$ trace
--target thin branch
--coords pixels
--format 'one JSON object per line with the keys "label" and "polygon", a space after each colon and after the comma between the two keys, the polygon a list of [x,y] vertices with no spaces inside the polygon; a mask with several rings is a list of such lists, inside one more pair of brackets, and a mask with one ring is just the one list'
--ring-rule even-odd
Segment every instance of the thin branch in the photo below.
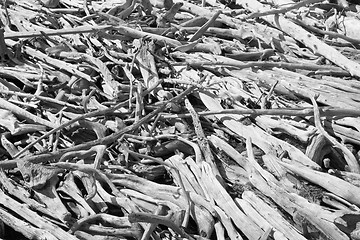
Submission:
{"label": "thin branch", "polygon": [[[86,149],[88,149],[96,145],[106,145],[116,141],[120,138],[126,133],[133,131],[156,116],[161,112],[167,107],[169,103],[176,102],[182,99],[196,89],[196,87],[191,87],[186,90],[177,96],[169,100],[158,108],[141,119],[137,122],[130,126],[125,127],[118,132],[112,134],[103,138],[77,145],[73,147],[62,149],[56,152],[52,153],[46,153],[38,155],[5,161],[0,161],[0,167],[5,169],[14,168],[19,161],[27,161],[35,163],[45,162],[51,159],[52,161],[59,159],[64,153]],[[87,117],[92,116],[96,116],[100,113],[104,114],[110,110],[107,109],[105,110],[101,110],[89,113],[72,120],[72,124],[73,123],[81,119],[84,119],[84,116],[87,115]],[[118,107],[123,105],[126,106],[127,102],[121,103],[114,107]],[[143,93],[149,93],[149,90]],[[65,123],[70,125],[71,123]],[[51,132],[53,133],[58,130]],[[63,128],[59,127],[59,129]]]}
{"label": "thin branch", "polygon": [[[293,109],[287,108],[282,109],[278,109],[227,109],[216,111],[209,111],[197,112],[198,116],[202,116],[221,115],[225,114],[244,115],[258,116],[263,115],[288,116],[311,116],[315,113],[313,108],[301,108]],[[338,117],[351,116],[360,116],[360,110],[356,109],[349,109],[326,107],[320,107],[319,110],[322,116],[334,116]],[[182,114],[161,114],[161,118],[165,119],[180,118],[187,118],[191,117],[191,113],[186,113]]]}
{"label": "thin branch", "polygon": [[315,4],[313,3],[323,2],[323,0],[304,0],[306,1],[301,1],[297,3],[293,4],[283,8],[277,9],[273,9],[268,11],[260,12],[255,12],[248,15],[244,17],[239,18],[241,19],[248,19],[261,17],[269,15],[280,14],[286,13],[294,9],[298,9],[301,7],[303,7],[309,4]]}
{"label": "thin branch", "polygon": [[73,34],[86,33],[102,31],[109,30],[114,26],[111,25],[100,25],[96,26],[83,26],[66,29],[56,29],[58,30],[49,29],[41,31],[23,32],[5,32],[4,35],[4,39],[16,39],[27,38],[40,37],[44,35],[44,34],[48,36],[55,36]]}

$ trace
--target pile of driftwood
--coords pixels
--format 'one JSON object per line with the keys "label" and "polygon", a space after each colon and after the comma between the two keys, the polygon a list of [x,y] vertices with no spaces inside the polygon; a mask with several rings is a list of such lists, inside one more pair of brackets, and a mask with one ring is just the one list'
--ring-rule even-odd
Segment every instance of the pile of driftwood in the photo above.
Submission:
{"label": "pile of driftwood", "polygon": [[0,160],[0,237],[4,239],[186,239],[277,239],[360,239],[360,66],[359,60],[360,38],[359,6],[344,1],[337,3],[318,0],[275,0],[261,1],[251,0],[221,1],[209,0],[198,2],[171,0],[3,0],[0,11]]}

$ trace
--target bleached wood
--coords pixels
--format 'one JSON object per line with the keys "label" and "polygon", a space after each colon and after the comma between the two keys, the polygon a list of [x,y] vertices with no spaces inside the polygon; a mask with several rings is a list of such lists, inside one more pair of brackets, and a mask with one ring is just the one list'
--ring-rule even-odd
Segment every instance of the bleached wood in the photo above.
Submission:
{"label": "bleached wood", "polygon": [[[300,26],[287,19],[282,15],[269,15],[261,17],[267,21],[275,27],[283,31],[312,50],[313,52],[321,55],[340,67],[348,71],[354,76],[360,77],[360,65],[357,63],[349,59],[339,52],[339,51],[325,43],[319,39],[317,37]],[[251,0],[240,0],[239,3],[246,5],[246,7],[254,12],[263,11],[267,11],[271,9],[257,1]]]}

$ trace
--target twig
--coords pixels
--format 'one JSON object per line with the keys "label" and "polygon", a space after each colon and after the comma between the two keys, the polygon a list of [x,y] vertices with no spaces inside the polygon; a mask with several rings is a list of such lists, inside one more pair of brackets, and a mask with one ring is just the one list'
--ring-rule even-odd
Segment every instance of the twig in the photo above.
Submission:
{"label": "twig", "polygon": [[3,0],[3,4],[5,12],[6,21],[5,26],[9,27],[11,26],[11,22],[8,9],[8,0]]}
{"label": "twig", "polygon": [[129,221],[127,217],[118,217],[114,216],[104,213],[99,213],[97,214],[88,216],[78,220],[78,221],[73,224],[73,225],[68,232],[73,233],[76,231],[81,228],[81,226],[87,223],[96,222],[108,223],[109,224],[114,225],[117,227],[131,227],[131,223]]}
{"label": "twig", "polygon": [[172,229],[177,233],[183,237],[191,240],[195,239],[185,232],[185,231],[175,224],[171,218],[171,215],[163,216],[156,215],[147,213],[143,213],[137,212],[139,213],[133,213],[129,214],[129,221],[132,222],[143,222],[154,223],[164,225]]}
{"label": "twig", "polygon": [[59,239],[76,240],[78,239],[74,236],[68,233],[61,228],[56,225],[45,218],[42,217],[27,207],[25,205],[18,202],[7,195],[1,189],[0,191],[0,202],[3,207],[10,209],[14,211],[20,216],[24,219],[28,220],[27,221],[32,223],[32,225],[49,232],[57,238]]}
{"label": "twig", "polygon": [[268,108],[266,107],[269,102],[269,100],[274,91],[276,86],[278,83],[278,81],[276,81],[271,87],[269,91],[262,100],[261,104],[261,108],[264,109]]}
{"label": "twig", "polygon": [[121,19],[126,19],[133,11],[137,2],[137,0],[132,0],[131,5],[126,8],[117,14],[116,15]]}
{"label": "twig", "polygon": [[321,34],[326,35],[332,38],[339,38],[348,41],[349,43],[356,44],[360,44],[360,40],[356,38],[349,37],[343,34],[331,31],[328,31],[317,28],[307,24],[304,22],[300,20],[293,17],[292,16],[292,20],[296,23],[308,29],[313,32]]}
{"label": "twig", "polygon": [[151,156],[139,153],[130,150],[126,150],[128,151],[130,155],[133,155],[137,157],[140,157],[151,160],[161,165],[165,166],[174,170],[179,180],[179,184],[185,196],[187,202],[187,206],[185,215],[184,217],[182,226],[185,227],[187,226],[190,218],[190,214],[192,202],[190,198],[189,194],[186,190],[181,177],[180,171],[176,168],[170,164],[159,159]]}
{"label": "twig", "polygon": [[127,0],[121,5],[116,5],[112,8],[106,12],[107,14],[111,15],[115,15],[120,12],[130,7],[133,1],[134,0]]}
{"label": "twig", "polygon": [[270,10],[269,11],[259,12],[255,12],[248,15],[244,17],[239,18],[242,19],[247,19],[256,18],[269,15],[280,14],[288,12],[291,10],[295,9],[299,9],[300,7],[307,6],[305,5],[321,2],[324,0],[306,0],[298,3],[293,4],[283,8]]}
{"label": "twig", "polygon": [[23,47],[24,52],[28,54],[29,56],[34,57],[56,68],[59,68],[68,72],[69,73],[79,77],[87,80],[90,82],[94,82],[92,78],[88,75],[76,69],[73,65],[51,57],[39,51],[26,46]]}
{"label": "twig", "polygon": [[[90,15],[90,11],[88,5],[88,0],[83,0],[83,7],[86,15],[89,16]],[[91,0],[90,1],[91,3]]]}
{"label": "twig", "polygon": [[[143,236],[142,236],[141,240],[146,240],[150,239],[151,235],[156,228],[157,228],[158,224],[156,223],[152,223],[148,225],[147,225],[144,230]],[[160,204],[157,208],[154,213],[156,215],[162,215],[164,214],[166,209],[165,206]]]}
{"label": "twig", "polygon": [[[210,111],[196,112],[200,116],[206,116],[227,114],[242,115],[250,115],[254,117],[256,116],[265,115],[288,116],[311,116],[315,113],[313,108],[300,108],[294,109],[286,108],[282,109],[278,108],[279,109],[227,109],[216,111]],[[318,109],[320,110],[322,116],[336,116],[340,117],[349,116],[360,116],[360,110],[356,109],[347,109],[327,107],[322,107]],[[191,113],[186,113],[182,114],[161,114],[161,118],[165,119],[180,118],[187,118],[191,117]]]}
{"label": "twig", "polygon": [[[210,146],[201,125],[199,117],[195,110],[188,99],[185,99],[185,105],[186,107],[190,113],[194,126],[195,132],[197,136],[197,141],[200,148],[204,156],[206,162],[211,166],[214,173],[219,181],[222,185],[225,185],[225,183],[221,176],[219,171],[216,165],[215,164],[214,156],[212,155]],[[200,165],[201,162],[196,162]],[[201,160],[202,161],[202,157]]]}
{"label": "twig", "polygon": [[265,228],[265,231],[259,240],[265,240],[269,239],[270,235],[273,230],[273,227],[269,226],[266,230]]}
{"label": "twig", "polygon": [[360,208],[354,204],[352,204],[344,199],[330,192],[324,192],[323,194],[324,196],[322,197],[328,197],[330,199],[334,199],[334,200],[339,202],[348,208],[354,211],[360,211]]}
{"label": "twig", "polygon": [[32,122],[47,126],[47,127],[52,128],[54,129],[58,127],[57,125],[47,120],[41,118],[37,116],[30,113],[22,108],[19,107],[2,98],[0,98],[0,108],[9,110],[10,111],[19,116]]}
{"label": "twig", "polygon": [[[180,9],[183,5],[183,3],[176,3],[171,6],[171,7],[165,14],[157,19],[158,25],[157,27],[160,27],[165,26],[166,28],[166,23],[169,22],[173,22],[176,14]],[[158,20],[159,18],[159,22]]]}
{"label": "twig", "polygon": [[142,94],[142,84],[140,83],[138,83],[137,88],[137,90],[135,94],[136,101],[135,112],[135,122],[139,120],[141,118],[144,107],[143,99]]}
{"label": "twig", "polygon": [[[347,71],[353,76],[360,77],[360,64],[350,59],[345,56],[340,52],[322,41],[314,35],[295,23],[287,19],[283,16],[279,15],[271,16],[263,16],[264,19],[277,28],[281,30],[303,44],[314,52],[315,52],[323,56],[335,64]],[[257,1],[247,0],[243,0],[244,4],[251,9],[255,9],[264,8],[265,6]]]}
{"label": "twig", "polygon": [[213,66],[229,66],[236,67],[240,69],[251,68],[284,68],[293,70],[300,69],[316,71],[323,70],[330,70],[334,67],[327,65],[321,65],[301,63],[276,62],[264,61],[248,61],[244,62],[221,56],[217,56],[198,52],[193,54],[187,54],[179,52],[174,52],[169,55],[172,57],[181,59],[186,62],[177,62],[172,64],[175,66],[179,66],[188,64],[194,67]]}
{"label": "twig", "polygon": [[[48,153],[27,157],[21,158],[5,161],[0,162],[0,168],[8,169],[15,167],[18,161],[28,161],[36,163],[47,161],[51,158],[53,160],[59,159],[64,153],[86,149],[90,148],[96,145],[105,145],[116,141],[126,133],[133,131],[138,128],[143,124],[151,119],[157,115],[165,109],[170,102],[176,102],[180,100],[192,92],[197,87],[191,87],[186,90],[177,96],[171,99],[161,106],[156,110],[155,110],[132,125],[124,128],[118,132],[112,134],[103,138],[81,144],[65,149],[63,149],[53,153]],[[86,117],[92,116],[96,116],[100,113],[106,114],[109,110],[107,109],[89,113],[67,122],[67,126],[81,119],[84,119],[84,116],[87,115]],[[121,103],[116,106],[117,107],[124,105],[126,106],[127,102]],[[60,126],[57,130],[53,130],[51,134],[63,128]],[[148,93],[146,90],[143,94]],[[48,132],[46,136],[50,135]]]}
{"label": "twig", "polygon": [[4,35],[4,39],[14,39],[27,38],[40,37],[44,35],[45,34],[48,36],[54,36],[72,34],[87,33],[101,31],[109,30],[114,26],[110,25],[100,25],[96,26],[83,26],[66,29],[59,29],[57,30],[49,29],[41,31],[25,32],[6,32]]}
{"label": "twig", "polygon": [[123,196],[123,195],[110,180],[106,175],[106,174],[99,170],[87,165],[83,164],[84,165],[70,163],[58,162],[51,165],[59,168],[71,170],[77,170],[85,173],[95,177],[95,178],[101,182],[102,181],[107,183],[112,191],[113,194],[117,196]]}
{"label": "twig", "polygon": [[164,45],[164,43],[172,47],[177,47],[183,45],[179,41],[166,37],[154,34],[143,32],[129,27],[123,26],[114,26],[114,30],[116,30],[120,33],[126,36],[128,36],[134,38],[138,38],[149,37],[152,39],[156,40],[160,45]]}
{"label": "twig", "polygon": [[[188,99],[185,99],[185,105],[187,109],[188,110],[193,122],[195,132],[197,136],[197,141],[199,146],[207,161],[211,164],[214,160],[213,156],[211,154],[210,148],[208,144],[200,122],[200,120],[196,112]],[[196,159],[198,164],[200,164],[203,160],[202,156],[200,159]]]}
{"label": "twig", "polygon": [[189,39],[189,42],[192,42],[197,40],[206,32],[209,27],[213,25],[215,21],[219,16],[222,12],[221,11],[217,11],[201,28]]}
{"label": "twig", "polygon": [[44,96],[31,94],[27,93],[18,92],[5,90],[0,89],[0,93],[5,94],[17,96],[22,97],[31,98],[35,98],[45,102],[53,103],[58,105],[73,109],[75,109],[81,111],[83,110],[83,107],[81,106],[74,105],[69,103],[52,98]]}
{"label": "twig", "polygon": [[1,63],[3,60],[4,62],[6,55],[7,57],[8,51],[6,44],[4,40],[4,34],[5,30],[4,29],[1,25],[0,23],[0,59]]}
{"label": "twig", "polygon": [[192,147],[195,153],[195,158],[196,162],[201,162],[200,158],[201,159],[202,158],[201,151],[198,145],[189,140],[179,136],[171,134],[165,134],[152,137],[141,136],[126,134],[124,134],[124,138],[132,138],[144,141],[151,141],[163,139],[176,139],[185,143]]}
{"label": "twig", "polygon": [[[15,158],[21,156],[22,154],[33,146],[40,141],[44,139],[54,133],[74,123],[83,119],[84,119],[97,116],[107,114],[105,113],[113,112],[122,107],[126,106],[130,101],[129,100],[118,104],[113,107],[103,110],[99,110],[92,112],[90,112],[75,118],[53,129],[42,136],[35,141],[29,144],[16,155]],[[146,95],[150,92],[155,88],[157,84],[156,84],[151,88],[148,89],[142,94]],[[135,101],[135,97],[131,99],[131,101]]]}

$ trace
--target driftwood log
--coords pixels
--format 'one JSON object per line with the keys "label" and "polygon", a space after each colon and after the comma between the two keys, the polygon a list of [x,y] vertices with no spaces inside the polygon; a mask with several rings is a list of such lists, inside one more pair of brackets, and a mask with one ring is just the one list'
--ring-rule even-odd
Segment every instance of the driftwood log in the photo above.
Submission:
{"label": "driftwood log", "polygon": [[360,239],[360,109],[359,21],[357,1],[287,0],[262,1],[254,0],[220,1],[211,0],[193,1],[167,0],[21,0],[17,1],[3,0],[0,5],[0,239],[89,239],[93,240],[124,239],[153,240],[171,239],[248,240],[285,239]]}

